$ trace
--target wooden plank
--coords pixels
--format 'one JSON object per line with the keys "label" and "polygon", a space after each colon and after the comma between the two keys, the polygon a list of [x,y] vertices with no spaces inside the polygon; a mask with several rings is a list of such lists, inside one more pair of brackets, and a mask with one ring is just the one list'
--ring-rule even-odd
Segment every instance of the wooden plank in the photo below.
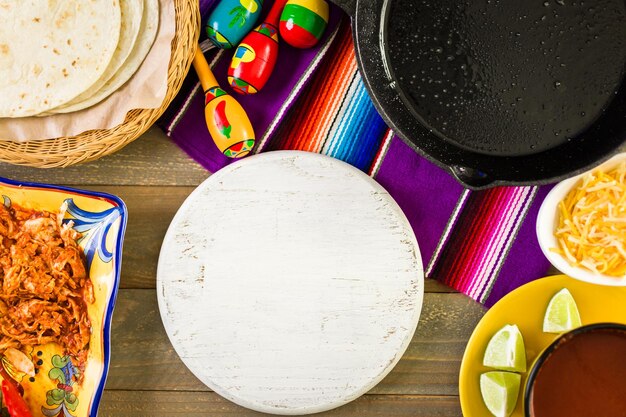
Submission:
{"label": "wooden plank", "polygon": [[467,342],[474,329],[486,311],[484,307],[463,294],[457,293],[426,293],[419,323],[411,343],[400,361],[389,375],[370,392],[380,394],[419,394],[442,395],[458,395],[458,380],[461,361]]}
{"label": "wooden plank", "polygon": [[5,163],[0,163],[0,176],[16,180],[67,185],[172,185],[180,185],[195,186],[201,182],[209,176],[209,172],[190,158],[156,127],[152,127],[142,136],[119,151],[113,154],[94,161],[65,168],[57,168],[45,169],[17,166]]}
{"label": "wooden plank", "polygon": [[[440,282],[433,279],[426,279],[424,287],[426,292],[439,293],[454,293],[459,292],[454,289]],[[427,260],[423,260],[424,262]]]}
{"label": "wooden plank", "polygon": [[[98,412],[99,417],[153,417],[178,416],[243,417],[259,417],[270,415],[248,410],[226,400],[213,392],[197,392],[145,391],[141,392],[115,391],[105,390]],[[458,397],[454,396],[378,395],[365,395],[341,407],[322,413],[315,414],[311,416],[348,417],[461,417],[461,412]]]}
{"label": "wooden plank", "polygon": [[[449,395],[458,395],[458,373],[464,348],[473,329],[484,313],[484,308],[462,294],[456,293],[427,293],[417,331],[402,359],[387,377],[370,392],[380,394]],[[181,362],[168,339],[160,319],[155,290],[126,289],[120,291],[113,318],[112,333],[112,358],[107,385],[107,389],[124,390],[177,390],[204,391],[208,390]]]}

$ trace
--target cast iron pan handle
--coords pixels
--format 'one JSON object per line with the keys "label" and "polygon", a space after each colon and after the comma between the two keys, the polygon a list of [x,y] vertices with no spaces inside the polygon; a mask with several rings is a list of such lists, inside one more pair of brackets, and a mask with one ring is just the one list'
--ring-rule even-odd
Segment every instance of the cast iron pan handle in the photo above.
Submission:
{"label": "cast iron pan handle", "polygon": [[484,188],[491,185],[493,181],[486,173],[474,169],[456,165],[449,168],[451,172],[462,184],[471,189],[479,189]]}
{"label": "cast iron pan handle", "polygon": [[341,8],[352,18],[354,18],[356,13],[356,6],[357,0],[332,0],[333,3]]}

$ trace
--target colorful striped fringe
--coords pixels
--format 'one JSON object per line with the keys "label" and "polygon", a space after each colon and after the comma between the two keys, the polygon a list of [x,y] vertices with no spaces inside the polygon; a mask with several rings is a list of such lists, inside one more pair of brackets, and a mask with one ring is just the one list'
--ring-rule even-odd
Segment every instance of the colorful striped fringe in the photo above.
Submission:
{"label": "colorful striped fringe", "polygon": [[[261,92],[255,97],[243,97],[240,101],[251,117],[259,138],[255,152],[289,149],[322,153],[346,161],[372,176],[388,190],[405,212],[417,236],[427,277],[438,280],[489,306],[518,286],[547,274],[549,264],[539,249],[534,230],[537,211],[549,187],[500,187],[483,191],[470,191],[463,188],[447,173],[413,151],[387,127],[374,108],[357,69],[354,48],[347,19],[340,23],[338,8],[333,10],[335,21],[330,23],[326,39],[306,61],[297,63],[302,70],[295,76],[275,76],[266,87],[270,92]],[[202,98],[194,73],[190,75],[183,90],[160,124],[173,140],[208,169],[214,171],[230,162],[220,155],[204,128]],[[297,51],[285,51],[278,62],[292,63],[298,58]],[[217,75],[227,67],[229,59],[222,59],[223,52],[218,58],[214,69]],[[273,94],[277,105],[268,109],[263,100]]]}

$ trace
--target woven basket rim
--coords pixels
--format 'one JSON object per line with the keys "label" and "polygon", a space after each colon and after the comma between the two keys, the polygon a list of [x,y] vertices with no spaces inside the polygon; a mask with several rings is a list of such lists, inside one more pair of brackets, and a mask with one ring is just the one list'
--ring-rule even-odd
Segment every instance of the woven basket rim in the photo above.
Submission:
{"label": "woven basket rim", "polygon": [[168,107],[180,89],[192,62],[199,35],[201,17],[197,0],[174,0],[176,31],[171,44],[171,55],[168,67],[167,90],[162,105],[153,109],[136,109],[128,112],[123,123],[109,129],[99,129],[86,131],[78,135],[51,139],[19,142],[0,140],[0,161],[16,164],[42,168],[63,167],[94,160],[117,151],[136,139],[152,126]]}

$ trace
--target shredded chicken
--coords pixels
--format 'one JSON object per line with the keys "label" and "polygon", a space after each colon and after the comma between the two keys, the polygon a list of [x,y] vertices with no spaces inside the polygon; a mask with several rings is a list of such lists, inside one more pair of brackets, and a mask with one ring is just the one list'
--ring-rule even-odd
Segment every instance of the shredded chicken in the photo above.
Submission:
{"label": "shredded chicken", "polygon": [[84,254],[76,242],[80,235],[69,224],[61,224],[62,214],[25,209],[15,205],[8,208],[0,204],[0,352],[10,348],[21,349],[25,347],[55,342],[77,361],[80,368],[86,360],[91,333],[91,325],[86,306],[94,301],[93,285],[87,274]]}

